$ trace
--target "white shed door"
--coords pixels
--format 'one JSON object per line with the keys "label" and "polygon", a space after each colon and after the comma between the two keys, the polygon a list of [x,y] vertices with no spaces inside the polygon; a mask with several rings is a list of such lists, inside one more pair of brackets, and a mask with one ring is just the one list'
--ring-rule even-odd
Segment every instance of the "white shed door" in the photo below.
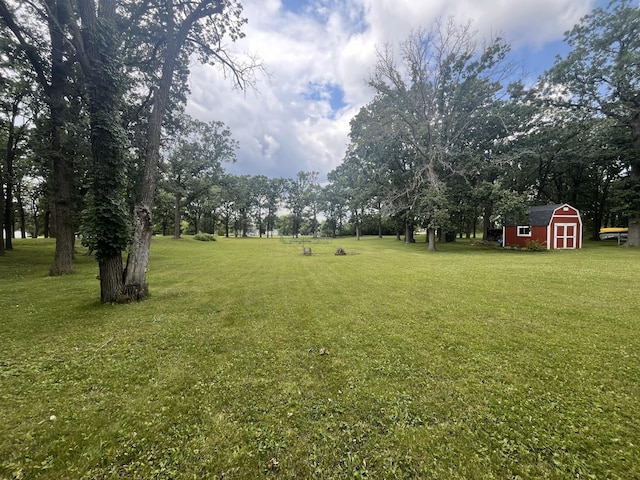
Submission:
{"label": "white shed door", "polygon": [[554,249],[575,249],[577,245],[577,225],[572,223],[559,223],[555,225],[555,234],[554,236],[555,240]]}

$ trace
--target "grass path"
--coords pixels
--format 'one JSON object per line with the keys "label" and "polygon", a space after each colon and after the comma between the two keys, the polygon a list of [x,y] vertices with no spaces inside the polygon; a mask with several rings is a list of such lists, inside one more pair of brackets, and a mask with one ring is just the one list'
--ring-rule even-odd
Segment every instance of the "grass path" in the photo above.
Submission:
{"label": "grass path", "polygon": [[[465,242],[441,246],[438,253],[428,253],[423,243],[406,245],[391,239],[341,239],[313,245],[313,256],[302,256],[302,246],[273,239],[220,239],[216,242],[197,242],[187,236],[182,242],[160,237],[154,241],[148,276],[152,297],[135,305],[100,305],[95,259],[78,256],[75,274],[51,279],[46,274],[53,250],[49,240],[16,240],[15,250],[0,258],[0,415],[0,478],[469,478],[640,478],[640,293],[640,256],[637,250],[590,244],[580,251],[527,253],[472,247]],[[333,256],[338,246],[355,255]]]}

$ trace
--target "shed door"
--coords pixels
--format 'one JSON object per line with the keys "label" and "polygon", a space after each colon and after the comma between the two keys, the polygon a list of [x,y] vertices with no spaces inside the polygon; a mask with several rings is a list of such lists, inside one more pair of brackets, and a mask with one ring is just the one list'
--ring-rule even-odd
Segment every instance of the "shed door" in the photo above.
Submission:
{"label": "shed door", "polygon": [[575,224],[555,224],[555,249],[576,249],[576,240],[577,229]]}

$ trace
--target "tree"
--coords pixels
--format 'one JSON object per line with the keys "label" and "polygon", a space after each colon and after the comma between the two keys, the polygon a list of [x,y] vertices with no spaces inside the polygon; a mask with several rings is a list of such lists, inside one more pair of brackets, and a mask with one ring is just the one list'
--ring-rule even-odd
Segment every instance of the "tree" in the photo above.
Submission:
{"label": "tree", "polygon": [[329,175],[329,184],[322,189],[321,196],[321,211],[325,213],[326,219],[323,225],[323,234],[328,236],[335,237],[344,233],[344,223],[347,217],[347,203],[342,186],[337,184],[330,179],[331,172]]}
{"label": "tree", "polygon": [[328,179],[331,183],[334,192],[340,192],[340,197],[348,208],[350,215],[350,219],[353,224],[357,241],[360,240],[361,232],[362,218],[367,211],[374,197],[373,189],[375,188],[375,184],[372,180],[374,171],[368,169],[366,163],[359,158],[352,149],[348,149],[347,154],[342,164],[328,174]]}
{"label": "tree", "polygon": [[[293,234],[296,238],[300,233],[303,220],[307,209],[312,207],[316,202],[315,198],[317,191],[317,172],[309,172],[299,171],[294,179],[289,179],[285,188],[286,204],[292,215],[292,226]],[[312,233],[317,231],[312,225]]]}
{"label": "tree", "polygon": [[217,221],[217,210],[219,206],[217,199],[220,188],[218,185],[212,185],[206,194],[187,205],[186,214],[186,218],[193,227],[193,233],[196,234],[203,232],[211,234],[215,234],[215,228]]}
{"label": "tree", "polygon": [[[2,93],[9,95],[1,99],[0,124],[6,132],[6,138],[2,156],[4,160],[2,168],[3,176],[3,181],[0,185],[5,187],[2,193],[4,209],[2,218],[4,222],[5,242],[4,246],[8,250],[12,250],[12,239],[14,235],[14,199],[16,195],[16,189],[19,188],[21,179],[17,172],[16,163],[20,154],[20,150],[26,138],[27,128],[27,123],[18,124],[18,117],[23,115],[24,97],[29,94],[29,88],[21,81],[16,82],[6,81]],[[7,118],[3,118],[6,111]]]}
{"label": "tree", "polygon": [[[120,192],[128,159],[122,156],[130,138],[121,137],[113,149],[105,136],[116,138],[119,118],[125,109],[122,101],[125,93],[129,102],[138,102],[137,113],[145,119],[138,124],[147,126],[142,145],[130,143],[144,152],[144,171],[140,176],[138,202],[134,211],[134,239],[120,280],[113,274],[101,276],[101,291],[103,278],[108,278],[112,292],[101,296],[119,301],[140,299],[147,295],[145,277],[153,225],[152,221],[153,197],[156,186],[162,126],[172,101],[176,104],[184,103],[189,61],[195,56],[205,62],[216,63],[232,74],[236,84],[244,88],[255,63],[252,59],[246,66],[230,57],[223,42],[242,37],[241,29],[246,20],[241,17],[241,6],[234,0],[215,0],[144,2],[125,0],[35,0],[28,2],[0,0],[0,17],[28,58],[46,95],[50,111],[51,143],[49,151],[52,159],[55,198],[53,212],[60,225],[56,225],[56,257],[50,273],[71,271],[70,262],[73,252],[72,196],[74,167],[64,149],[60,135],[65,124],[65,86],[79,64],[83,74],[83,90],[88,93],[92,147],[106,141],[107,149],[93,148],[94,161],[103,166],[112,161],[112,167],[118,164],[118,169],[109,168],[104,178],[95,175],[93,185],[98,194],[91,197],[97,204],[90,210],[96,219],[95,240],[113,254],[113,270],[118,257],[113,247],[121,248],[124,198]],[[31,22],[33,18],[44,21],[44,25]],[[48,27],[48,39],[42,36]],[[101,234],[108,237],[101,243]]]}
{"label": "tree", "polygon": [[380,235],[383,211],[396,219],[397,223],[403,225],[406,242],[413,242],[414,222],[412,211],[412,200],[407,188],[413,170],[416,166],[416,156],[411,147],[403,138],[402,125],[398,125],[399,119],[393,109],[392,99],[387,96],[378,96],[361,110],[350,122],[350,142],[343,164],[339,168],[344,170],[343,178],[332,173],[335,185],[351,211],[355,221],[354,227],[359,227],[358,210],[361,216],[365,207],[375,207],[378,212]]}
{"label": "tree", "polygon": [[482,48],[476,43],[470,25],[458,26],[450,20],[447,24],[438,21],[430,32],[414,31],[400,47],[404,64],[399,67],[389,46],[379,52],[375,70],[369,82],[379,95],[388,98],[388,114],[406,147],[408,158],[413,157],[407,180],[399,193],[407,199],[409,210],[419,207],[419,216],[427,220],[429,250],[435,250],[435,230],[446,217],[444,197],[445,177],[459,172],[460,167],[454,163],[455,153],[464,148],[463,137],[477,120],[488,114],[501,87],[499,80],[507,71],[503,61],[509,48],[498,37]]}
{"label": "tree", "polygon": [[223,176],[220,182],[220,205],[219,209],[224,230],[225,237],[229,238],[232,227],[236,236],[238,231],[238,218],[242,210],[246,210],[246,192],[244,187],[246,183],[243,178],[233,175],[228,174]]}
{"label": "tree", "polygon": [[70,21],[71,38],[83,74],[88,95],[92,167],[91,188],[93,231],[95,238],[95,254],[99,264],[100,294],[102,303],[121,302],[127,299],[123,297],[123,275],[122,252],[126,250],[129,241],[130,220],[125,200],[126,158],[125,150],[128,142],[122,127],[121,116],[125,82],[123,75],[123,70],[116,10],[116,0],[100,0],[97,4],[91,0],[77,0],[78,15]]}
{"label": "tree", "polygon": [[132,18],[152,28],[159,37],[150,39],[149,43],[152,47],[154,68],[148,86],[152,105],[147,129],[141,192],[134,210],[134,234],[128,257],[125,273],[125,296],[132,299],[143,299],[148,293],[146,276],[153,226],[152,212],[157,180],[162,125],[169,104],[170,94],[175,84],[175,72],[194,53],[204,63],[214,63],[231,72],[237,86],[244,87],[248,80],[248,73],[256,66],[253,62],[248,65],[242,65],[230,56],[223,43],[226,37],[233,41],[244,36],[241,30],[246,20],[241,17],[242,6],[234,0],[199,0],[192,2],[182,2],[168,0],[157,4],[151,3],[132,4]]}
{"label": "tree", "polygon": [[258,175],[250,178],[250,186],[249,193],[251,197],[251,206],[252,216],[255,222],[258,232],[259,237],[262,238],[263,233],[269,234],[270,197],[272,193],[273,186],[269,178],[263,175]]}
{"label": "tree", "polygon": [[284,190],[285,180],[281,178],[273,178],[267,180],[267,189],[265,206],[267,211],[264,219],[265,225],[265,232],[269,237],[269,235],[273,236],[273,232],[276,227],[277,218],[277,214],[281,203]]}
{"label": "tree", "polygon": [[181,120],[182,126],[179,130],[179,136],[167,157],[165,169],[168,183],[174,195],[174,238],[180,238],[180,230],[182,209],[185,204],[189,204],[198,200],[209,193],[210,189],[220,178],[222,174],[222,162],[235,161],[235,150],[238,146],[237,142],[231,138],[231,133],[222,122],[216,121],[205,123],[185,116]]}
{"label": "tree", "polygon": [[5,26],[12,33],[16,44],[32,68],[34,77],[41,88],[49,111],[47,156],[51,166],[51,188],[53,219],[53,229],[56,239],[54,260],[50,268],[50,275],[58,275],[72,272],[75,226],[73,221],[74,157],[65,147],[62,134],[67,118],[67,104],[65,100],[76,57],[69,52],[70,43],[65,35],[72,11],[67,0],[40,0],[40,2],[25,2],[17,5],[9,0],[0,0],[0,18]]}
{"label": "tree", "polygon": [[[559,59],[546,76],[550,98],[562,105],[581,109],[613,119],[619,127],[629,132],[630,147],[635,150],[628,163],[627,207],[629,226],[628,246],[640,246],[640,100],[640,24],[640,9],[629,0],[610,1],[607,9],[597,8],[566,34],[565,39],[572,49],[565,59]],[[558,91],[563,95],[558,102]]]}

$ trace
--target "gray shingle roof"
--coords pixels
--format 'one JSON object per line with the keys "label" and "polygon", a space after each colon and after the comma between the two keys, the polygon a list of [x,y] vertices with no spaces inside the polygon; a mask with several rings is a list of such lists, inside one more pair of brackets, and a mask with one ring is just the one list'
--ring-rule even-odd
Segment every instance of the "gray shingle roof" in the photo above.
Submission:
{"label": "gray shingle roof", "polygon": [[534,206],[529,208],[530,226],[544,226],[549,224],[553,215],[554,211],[564,204],[554,204],[556,205]]}
{"label": "gray shingle roof", "polygon": [[551,205],[535,206],[529,207],[529,217],[528,222],[521,223],[517,223],[509,219],[504,222],[506,226],[526,225],[533,226],[545,226],[549,224],[553,215],[554,211],[566,204],[555,204]]}

